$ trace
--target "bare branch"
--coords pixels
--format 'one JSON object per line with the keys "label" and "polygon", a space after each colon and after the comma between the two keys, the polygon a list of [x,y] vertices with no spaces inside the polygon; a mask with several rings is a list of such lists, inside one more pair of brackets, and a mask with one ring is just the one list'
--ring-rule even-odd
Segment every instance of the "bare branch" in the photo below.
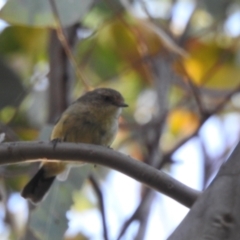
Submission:
{"label": "bare branch", "polygon": [[225,106],[232,96],[240,91],[240,85],[238,85],[234,90],[228,93],[225,97],[212,111],[208,111],[207,114],[205,114],[201,120],[201,122],[196,130],[190,135],[178,143],[177,143],[175,147],[167,153],[165,154],[162,160],[157,167],[159,169],[163,167],[165,163],[169,161],[176,150],[180,148],[182,146],[188,141],[198,134],[199,131],[203,124],[212,116],[220,112]]}
{"label": "bare branch", "polygon": [[202,104],[202,100],[201,99],[199,90],[197,86],[188,78],[186,80],[188,85],[189,85],[190,88],[193,96],[196,102],[199,112],[201,114],[201,118],[202,116],[203,118],[206,113],[206,110],[204,108]]}
{"label": "bare branch", "polygon": [[101,214],[103,228],[103,232],[104,240],[108,240],[108,231],[106,220],[105,210],[103,196],[102,192],[98,184],[97,180],[93,174],[90,174],[89,179],[96,194],[98,199],[99,205],[99,207]]}
{"label": "bare branch", "polygon": [[1,165],[8,164],[39,161],[39,158],[46,158],[46,161],[56,161],[56,159],[64,161],[80,161],[84,161],[88,163],[97,164],[109,167],[123,173],[148,186],[174,199],[180,203],[190,208],[199,195],[200,192],[188,187],[161,171],[121,153],[112,150],[102,146],[78,143],[79,144],[71,143],[58,143],[55,148],[51,142],[13,142],[11,143],[6,143],[0,144],[0,153]]}
{"label": "bare branch", "polygon": [[[153,200],[155,195],[153,190],[148,189],[142,199],[139,205],[134,212],[130,218],[124,223],[120,232],[118,236],[117,240],[119,240],[122,238],[126,231],[133,221],[137,220],[139,221],[147,219],[145,215],[146,215],[146,211],[148,216],[149,214],[149,209]],[[140,232],[142,233],[141,229],[138,233],[139,234],[135,237],[139,236]],[[143,225],[145,225],[144,223]],[[141,227],[141,224],[140,225]]]}

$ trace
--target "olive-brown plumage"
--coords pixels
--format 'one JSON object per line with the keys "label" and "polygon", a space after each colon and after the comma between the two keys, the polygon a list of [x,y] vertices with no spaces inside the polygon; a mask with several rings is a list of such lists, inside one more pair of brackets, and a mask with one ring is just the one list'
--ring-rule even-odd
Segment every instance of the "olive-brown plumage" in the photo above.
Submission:
{"label": "olive-brown plumage", "polygon": [[[110,146],[110,145],[114,139],[118,129],[118,119],[121,113],[121,108],[127,107],[121,94],[117,91],[107,88],[98,88],[83,95],[67,108],[54,127],[51,136],[51,140],[59,139],[58,140],[67,142],[86,143],[106,146]],[[37,203],[43,199],[57,175],[61,174],[68,169],[67,163],[60,162],[48,163],[44,162],[36,174],[24,188],[22,192],[22,197],[29,199],[32,203]]]}

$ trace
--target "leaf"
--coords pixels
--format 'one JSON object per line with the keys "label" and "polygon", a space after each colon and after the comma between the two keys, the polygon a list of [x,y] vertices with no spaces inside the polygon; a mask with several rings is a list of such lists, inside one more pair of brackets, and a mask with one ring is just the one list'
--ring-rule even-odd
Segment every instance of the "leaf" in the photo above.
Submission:
{"label": "leaf", "polygon": [[27,27],[19,26],[9,26],[3,30],[3,31],[0,35],[0,56],[2,55],[8,64],[10,66],[20,75],[26,85],[32,84],[36,76],[39,76],[39,73],[42,72],[42,68],[39,66],[47,65],[48,57],[47,49],[48,43],[48,39],[49,31],[46,29],[39,29]]}
{"label": "leaf", "polygon": [[148,28],[147,25],[143,25],[141,21],[134,19],[129,23],[124,18],[124,14],[119,17],[114,17],[110,24],[109,22],[101,27],[97,33],[91,39],[87,39],[84,43],[80,42],[78,57],[80,60],[80,64],[92,68],[88,71],[92,74],[92,70],[95,71],[97,76],[103,79],[108,79],[120,75],[120,73],[126,74],[130,71],[135,71],[139,76],[139,80],[149,83],[152,81],[152,76],[148,65],[144,63],[144,58],[149,55],[153,55],[157,54],[163,50],[163,42],[159,35],[151,29]]}
{"label": "leaf", "polygon": [[[196,39],[190,39],[187,44],[186,47],[190,55],[188,58],[181,60],[182,65],[190,78],[196,85],[218,90],[229,90],[236,87],[240,84],[240,72],[238,60],[237,52],[229,47],[220,47],[215,41],[211,40],[207,42],[202,42]],[[180,72],[181,72],[181,67],[177,64],[176,66]],[[182,72],[183,76],[186,73]]]}
{"label": "leaf", "polygon": [[96,203],[92,201],[92,199],[93,198],[89,197],[89,188],[93,187],[92,186],[88,184],[88,185],[86,184],[81,191],[75,191],[73,194],[73,204],[71,208],[71,211],[75,211],[82,212],[87,210],[92,209],[96,207]]}
{"label": "leaf", "polygon": [[22,101],[25,96],[26,93],[20,79],[16,73],[14,73],[0,58],[0,77],[1,75],[0,84],[0,109],[1,109],[6,106],[13,106],[17,107],[21,101]]}
{"label": "leaf", "polygon": [[178,109],[171,111],[171,112],[168,118],[168,120],[169,130],[175,135],[182,135],[186,136],[189,135],[195,131],[199,125],[200,121],[198,116],[197,114],[186,109]]}
{"label": "leaf", "polygon": [[29,27],[21,26],[10,26],[6,28],[5,28],[1,34],[0,37],[0,53],[5,55],[10,53],[12,54],[17,53],[34,54],[35,56],[42,52],[46,52],[46,48],[48,43],[48,35],[49,31],[46,29],[38,29]]}
{"label": "leaf", "polygon": [[200,122],[199,116],[196,113],[184,108],[179,108],[171,111],[167,119],[167,127],[163,135],[162,136],[161,142],[161,146],[164,151],[169,151],[174,147],[175,147],[177,143],[190,135],[196,131],[199,126]]}
{"label": "leaf", "polygon": [[75,190],[79,190],[89,173],[91,166],[89,165],[85,165],[80,168],[75,168],[70,171],[69,178],[64,182],[56,181],[51,188],[49,193],[45,200],[38,205],[35,210],[30,213],[30,218],[29,227],[39,239],[45,240],[48,239],[63,239],[65,233],[67,229],[68,223],[67,225],[66,213],[70,208],[73,203],[72,195]]}
{"label": "leaf", "polygon": [[20,139],[21,139],[25,141],[32,141],[36,139],[37,139],[38,135],[39,135],[39,131],[35,128],[22,126],[17,126],[19,127],[14,127],[14,131],[16,132]]}
{"label": "leaf", "polygon": [[[24,25],[38,27],[55,27],[55,23],[50,5],[49,0],[20,0],[22,1],[16,0],[8,0],[7,2],[0,12],[0,18],[12,24],[19,25]],[[64,27],[71,25],[82,19],[91,6],[94,0],[68,0],[70,1],[62,0],[55,0],[55,4],[56,4],[61,22]]]}
{"label": "leaf", "polygon": [[156,53],[160,50],[160,46],[162,45],[171,52],[179,55],[183,57],[187,57],[188,53],[182,48],[175,43],[171,37],[167,35],[167,34],[161,27],[156,25],[149,21],[139,19],[138,26],[139,29],[144,33],[146,33],[141,36],[146,39],[148,48],[150,48],[152,52],[153,49],[151,49],[154,45],[155,47],[155,53]]}
{"label": "leaf", "polygon": [[1,122],[6,123],[8,123],[14,116],[16,112],[16,108],[15,107],[8,106],[4,107],[2,110],[1,108],[0,114],[0,118]]}

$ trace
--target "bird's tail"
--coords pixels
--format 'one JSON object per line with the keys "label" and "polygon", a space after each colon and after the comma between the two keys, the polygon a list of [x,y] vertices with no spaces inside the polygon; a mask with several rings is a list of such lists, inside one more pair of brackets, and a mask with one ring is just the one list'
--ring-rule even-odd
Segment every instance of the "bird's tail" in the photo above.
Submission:
{"label": "bird's tail", "polygon": [[36,174],[23,189],[21,194],[23,198],[29,199],[32,203],[36,204],[42,200],[48,191],[52,184],[56,176],[46,177],[45,170],[42,166]]}

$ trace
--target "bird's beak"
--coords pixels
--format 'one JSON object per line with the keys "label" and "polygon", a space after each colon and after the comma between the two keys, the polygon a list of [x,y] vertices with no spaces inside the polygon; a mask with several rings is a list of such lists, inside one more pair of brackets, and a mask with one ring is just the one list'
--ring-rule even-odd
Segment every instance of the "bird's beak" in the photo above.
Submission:
{"label": "bird's beak", "polygon": [[129,105],[125,103],[121,103],[120,102],[119,107],[128,107]]}

